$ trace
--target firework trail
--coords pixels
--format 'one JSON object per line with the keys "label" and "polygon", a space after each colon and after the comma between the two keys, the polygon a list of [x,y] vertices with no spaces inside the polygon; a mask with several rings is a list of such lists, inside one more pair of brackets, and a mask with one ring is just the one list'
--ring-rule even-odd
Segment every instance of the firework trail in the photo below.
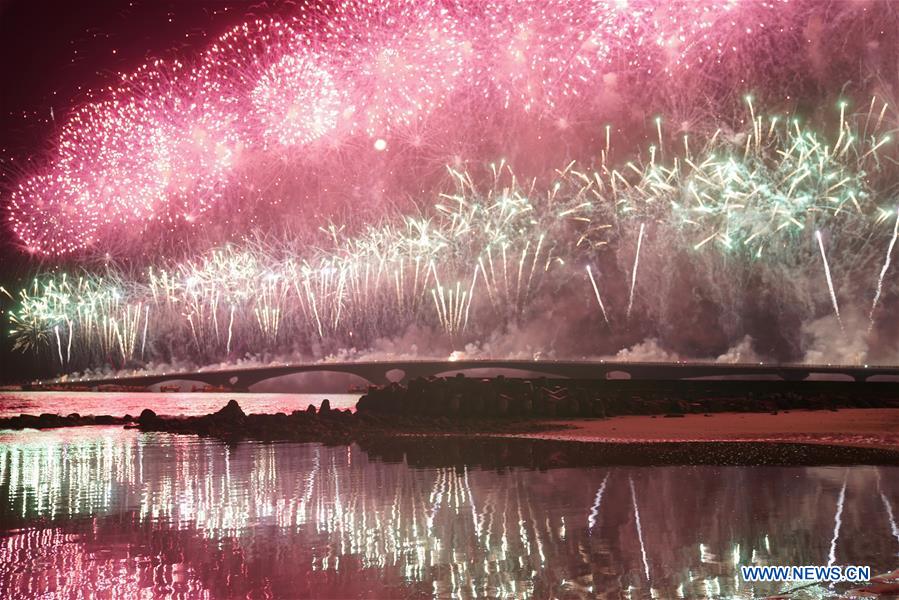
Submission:
{"label": "firework trail", "polygon": [[874,324],[874,313],[882,293],[883,283],[884,278],[890,266],[892,252],[899,234],[899,209],[897,209],[897,217],[894,223],[893,232],[887,250],[885,260],[878,278],[875,295],[872,304],[869,314],[869,320],[868,333],[870,333]]}
{"label": "firework trail", "polygon": [[641,222],[640,226],[635,256],[632,270],[630,287],[628,304],[625,318],[629,320],[633,305],[634,294],[637,277],[637,273],[639,265],[639,259],[644,233],[645,224]]}
{"label": "firework trail", "polygon": [[841,330],[845,331],[840,313],[837,299],[833,283],[829,266],[826,255],[820,230],[817,230],[815,235],[820,251],[821,258],[823,263],[827,284],[834,312],[840,325]]}
{"label": "firework trail", "polygon": [[608,326],[609,322],[608,317],[604,306],[595,280],[591,269],[589,265],[586,268],[587,273],[594,291],[596,299],[602,313],[604,321]]}

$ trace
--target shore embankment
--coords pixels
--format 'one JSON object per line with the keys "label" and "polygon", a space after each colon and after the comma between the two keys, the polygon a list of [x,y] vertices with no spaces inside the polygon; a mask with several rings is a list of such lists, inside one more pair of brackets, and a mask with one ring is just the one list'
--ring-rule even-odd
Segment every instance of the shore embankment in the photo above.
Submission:
{"label": "shore embankment", "polygon": [[[148,407],[138,417],[29,415],[0,420],[0,428],[13,429],[105,424],[122,424],[142,430],[205,435],[229,439],[283,440],[330,443],[366,443],[403,438],[530,438],[561,444],[576,442],[601,444],[606,457],[675,455],[688,443],[694,448],[674,462],[695,462],[714,449],[720,456],[736,450],[736,445],[723,450],[721,444],[741,444],[744,458],[749,444],[778,444],[785,461],[823,453],[797,447],[812,445],[842,447],[844,459],[899,463],[899,385],[844,382],[724,381],[599,381],[448,378],[413,379],[408,385],[372,386],[358,401],[355,411],[331,409],[329,402],[288,413],[246,414],[235,399],[222,409],[204,416],[178,417],[160,416]],[[880,454],[862,460],[864,453]]]}
{"label": "shore embankment", "polygon": [[[410,460],[423,466],[459,464],[497,468],[516,466],[535,468],[624,465],[701,464],[730,465],[817,465],[881,464],[899,465],[899,446],[800,442],[796,439],[769,439],[764,436],[741,438],[738,427],[731,427],[733,435],[707,438],[686,435],[663,438],[642,437],[639,428],[630,428],[623,436],[606,438],[578,434],[596,423],[609,424],[612,431],[617,431],[616,423],[629,419],[635,423],[669,420],[644,416],[570,422],[490,418],[411,417],[366,411],[312,410],[273,415],[245,415],[236,402],[232,401],[220,411],[204,417],[162,418],[146,410],[138,419],[140,430],[199,434],[231,439],[277,440],[339,444],[355,442],[368,452],[387,460]],[[725,412],[712,418],[725,419],[740,416]]]}

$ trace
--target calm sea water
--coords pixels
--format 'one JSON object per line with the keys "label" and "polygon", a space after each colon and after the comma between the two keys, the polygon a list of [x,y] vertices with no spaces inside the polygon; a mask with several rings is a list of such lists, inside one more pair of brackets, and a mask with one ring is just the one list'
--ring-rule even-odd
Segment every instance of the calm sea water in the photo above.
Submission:
{"label": "calm sea water", "polygon": [[74,412],[84,415],[105,415],[122,416],[126,414],[136,416],[145,408],[150,408],[158,414],[167,416],[208,414],[220,409],[231,399],[236,399],[246,413],[274,413],[305,409],[310,403],[318,407],[324,398],[329,399],[332,408],[354,408],[360,394],[327,394],[221,393],[159,393],[62,392],[11,392],[1,391],[0,396],[0,418],[29,414],[53,413],[68,414]]}
{"label": "calm sea water", "polygon": [[[898,567],[899,533],[894,517],[899,508],[899,469],[891,467],[787,468],[777,467],[511,468],[488,469],[418,456],[372,454],[358,446],[244,442],[230,445],[216,440],[105,427],[87,427],[47,431],[0,432],[0,597],[132,597],[351,598],[462,597],[753,598],[781,590],[780,583],[749,588],[739,577],[739,564],[862,564],[881,572]],[[846,589],[817,586],[798,593],[795,598],[836,597]]]}

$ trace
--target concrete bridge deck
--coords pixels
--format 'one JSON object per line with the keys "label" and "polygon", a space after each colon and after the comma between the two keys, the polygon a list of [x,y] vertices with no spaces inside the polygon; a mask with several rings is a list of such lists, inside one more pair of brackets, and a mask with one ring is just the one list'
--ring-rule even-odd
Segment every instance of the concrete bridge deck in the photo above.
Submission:
{"label": "concrete bridge deck", "polygon": [[[331,362],[281,364],[253,367],[127,375],[105,378],[73,379],[45,383],[54,387],[77,386],[97,386],[110,384],[147,387],[168,381],[186,380],[239,389],[245,389],[267,379],[300,373],[342,373],[355,375],[374,384],[383,384],[393,381],[405,381],[415,378],[480,369],[511,370],[553,377],[580,379],[607,379],[616,377],[647,380],[677,380],[707,377],[756,378],[760,376],[775,377],[785,380],[798,381],[814,376],[845,376],[862,383],[872,376],[899,376],[899,366],[820,365],[798,364],[737,364],[682,362],[672,363],[596,361],[569,361],[484,359],[454,361],[442,360]],[[40,387],[40,382],[32,387]]]}

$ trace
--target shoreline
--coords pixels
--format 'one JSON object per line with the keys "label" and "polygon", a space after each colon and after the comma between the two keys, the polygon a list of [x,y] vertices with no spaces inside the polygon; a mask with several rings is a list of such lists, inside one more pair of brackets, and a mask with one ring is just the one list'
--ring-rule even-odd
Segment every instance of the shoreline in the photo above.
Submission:
{"label": "shoreline", "polygon": [[[899,465],[899,408],[782,411],[775,413],[728,413],[673,415],[644,415],[570,419],[473,417],[450,419],[443,417],[410,416],[311,408],[287,414],[245,414],[234,399],[218,412],[198,417],[161,417],[146,408],[138,418],[40,415],[0,419],[0,429],[54,429],[77,426],[117,425],[142,431],[197,435],[231,441],[307,442],[331,445],[355,443],[386,455],[431,456],[432,462],[463,454],[466,461],[498,466],[508,463],[508,456],[529,456],[524,465],[537,468],[590,464],[601,465],[833,465],[866,464]],[[494,463],[493,455],[506,457],[506,462]]]}
{"label": "shoreline", "polygon": [[541,439],[603,443],[730,442],[826,444],[850,447],[874,447],[899,450],[899,408],[845,408],[837,410],[801,410],[766,413],[728,412],[722,413],[677,415],[677,419],[659,415],[633,415],[612,417],[607,419],[548,420],[543,423],[553,427],[536,434],[522,433],[520,437],[533,437]]}

